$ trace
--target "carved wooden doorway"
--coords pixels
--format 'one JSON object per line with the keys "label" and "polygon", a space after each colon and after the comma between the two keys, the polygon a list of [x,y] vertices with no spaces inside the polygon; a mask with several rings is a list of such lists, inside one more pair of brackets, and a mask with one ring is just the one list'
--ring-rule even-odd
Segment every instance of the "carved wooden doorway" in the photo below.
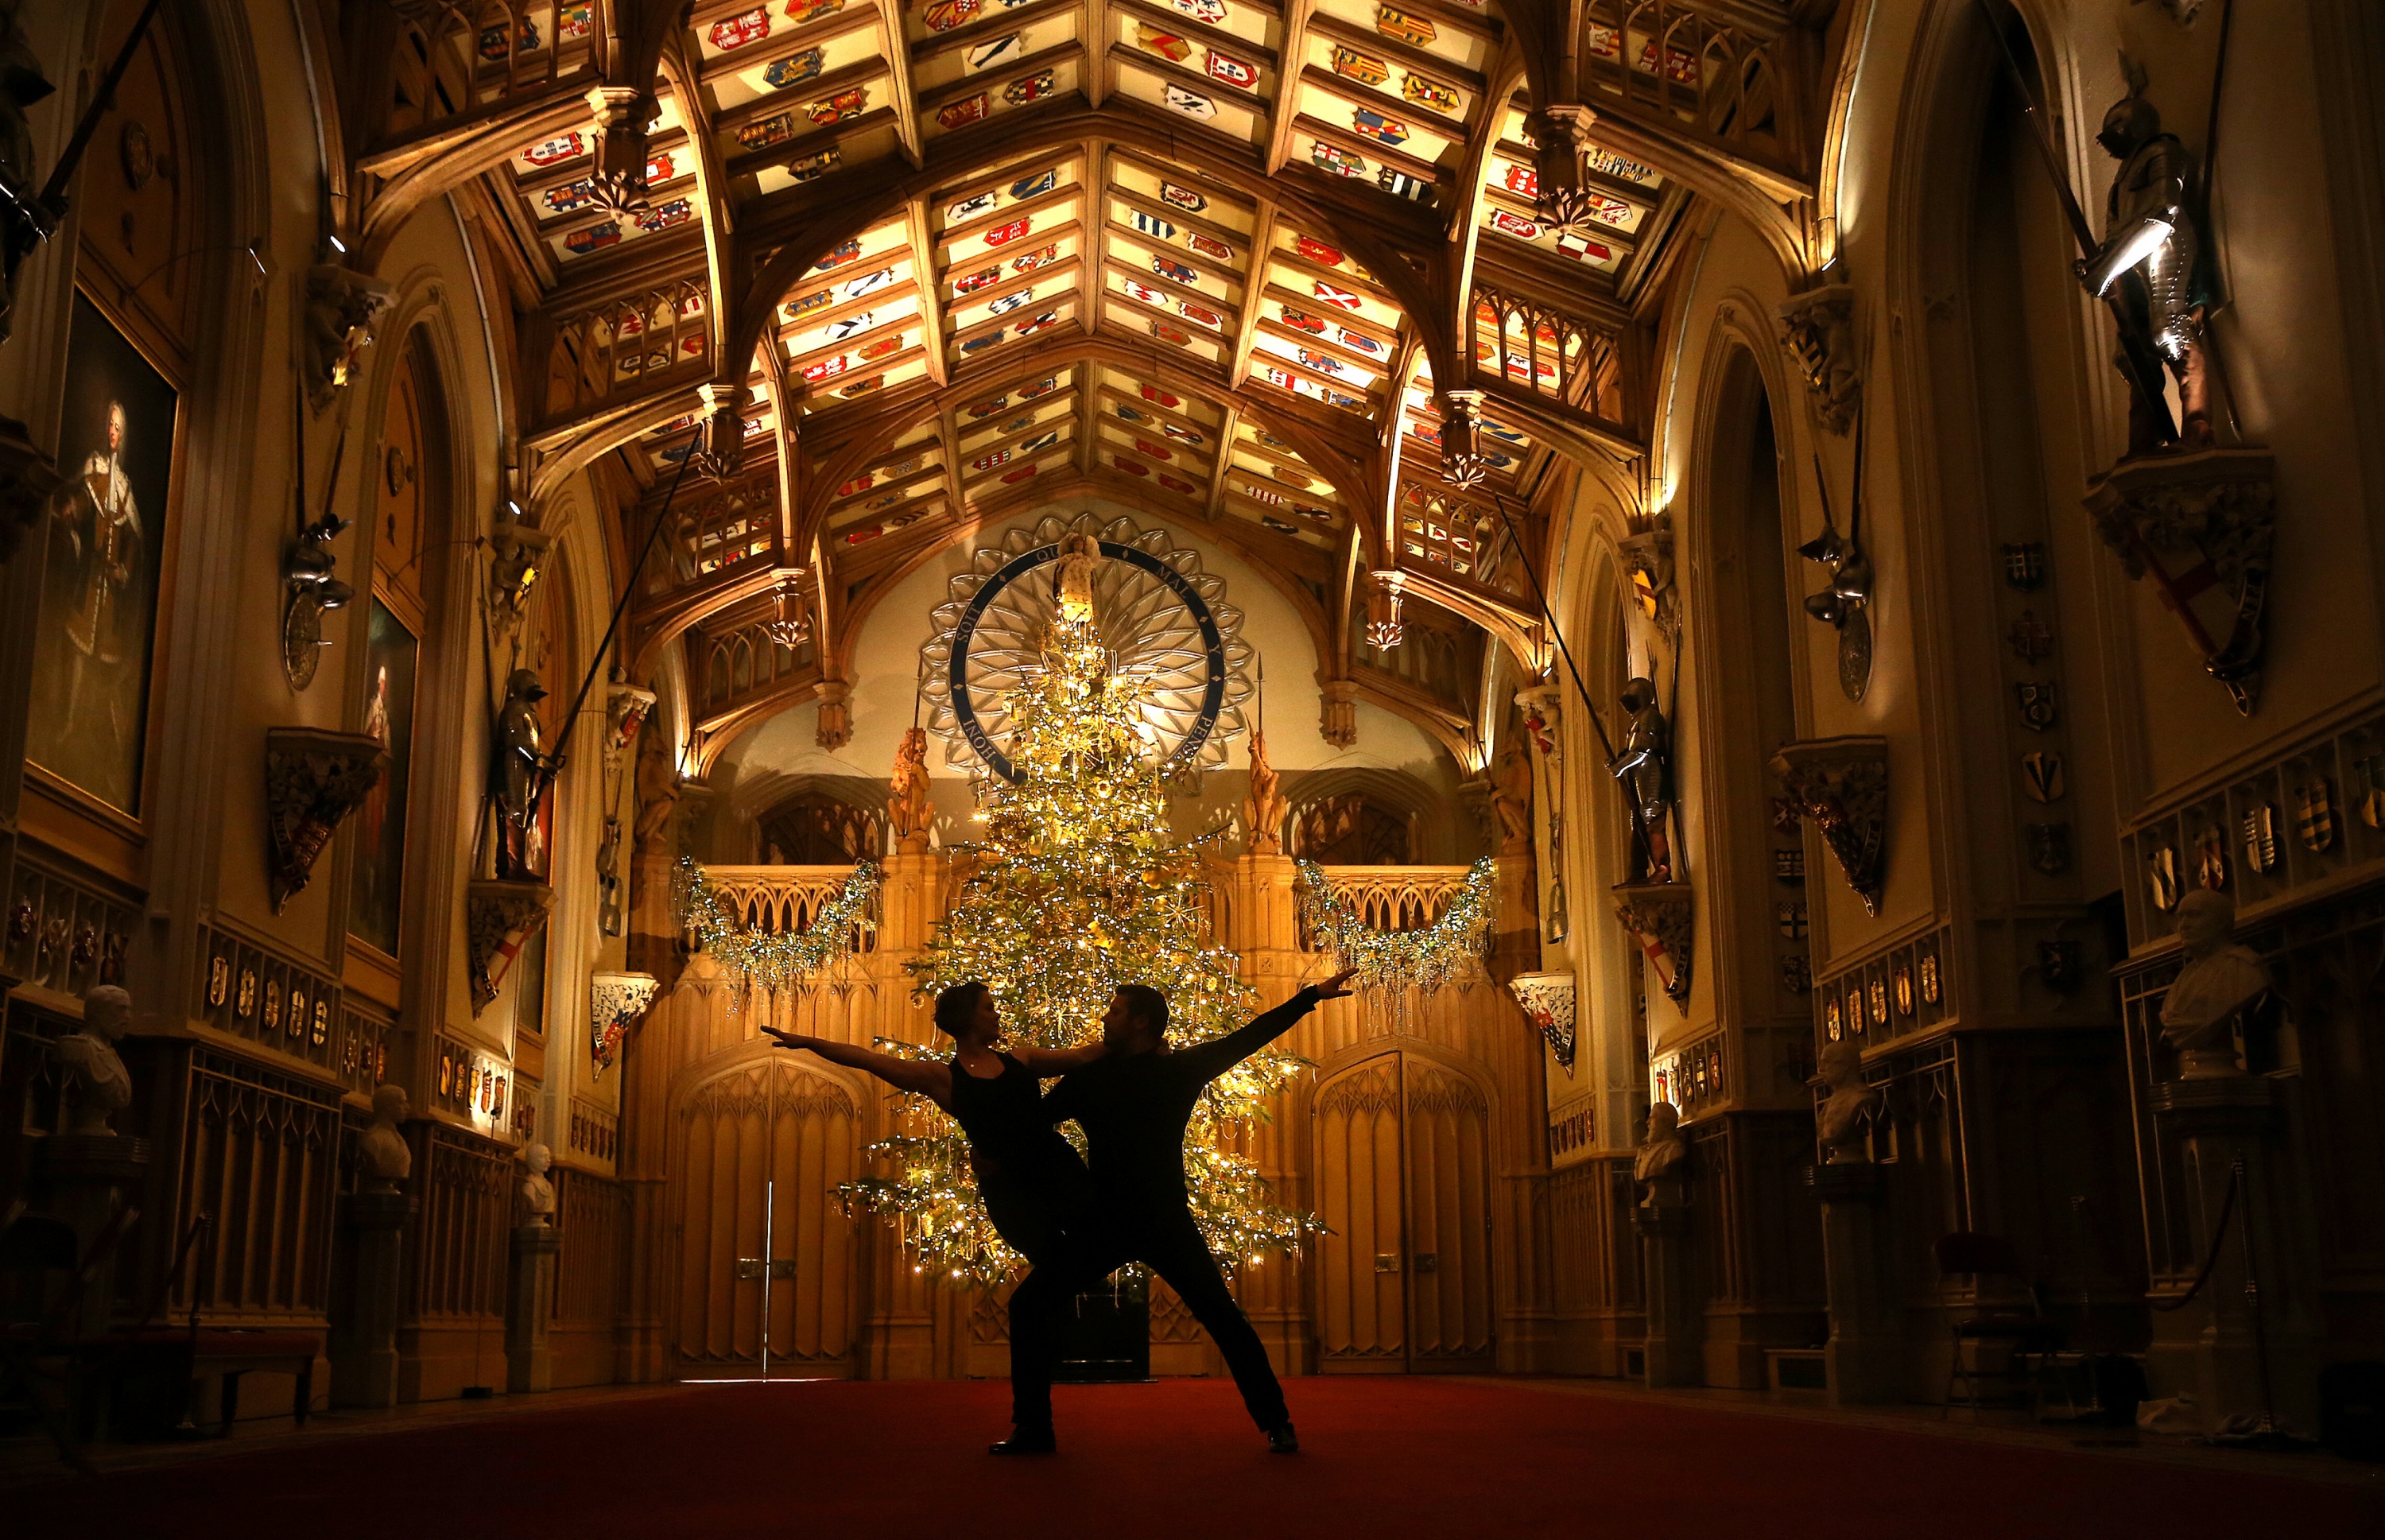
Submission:
{"label": "carved wooden doorway", "polygon": [[1417,1055],[1393,1050],[1367,1059],[1328,1079],[1313,1103],[1317,1208],[1330,1232],[1319,1241],[1315,1308],[1320,1371],[1328,1372],[1479,1372],[1493,1367],[1491,1183],[1487,1105],[1480,1088],[1459,1072]]}
{"label": "carved wooden doorway", "polygon": [[677,1371],[685,1379],[834,1377],[855,1372],[858,1295],[853,1226],[840,1209],[835,1188],[857,1175],[856,1109],[843,1086],[785,1058],[743,1062],[693,1086],[674,1109],[671,1208],[679,1250],[679,1271],[671,1327]]}

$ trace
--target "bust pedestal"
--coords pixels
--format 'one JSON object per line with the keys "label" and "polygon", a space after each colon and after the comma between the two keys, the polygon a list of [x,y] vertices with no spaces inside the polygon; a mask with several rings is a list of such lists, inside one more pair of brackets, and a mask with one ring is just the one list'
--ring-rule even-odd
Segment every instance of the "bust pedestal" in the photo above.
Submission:
{"label": "bust pedestal", "polygon": [[1649,1193],[1633,1209],[1633,1226],[1642,1239],[1646,1326],[1643,1375],[1649,1388],[1696,1386],[1704,1383],[1703,1351],[1703,1303],[1692,1274],[1692,1259],[1689,1244],[1692,1209],[1683,1179],[1663,1176],[1645,1183]]}
{"label": "bust pedestal", "polygon": [[553,1353],[550,1344],[551,1307],[554,1296],[559,1233],[549,1225],[521,1224],[511,1231],[511,1265],[506,1310],[506,1341],[508,1393],[542,1392],[553,1388]]}
{"label": "bust pedestal", "polygon": [[341,1201],[341,1221],[349,1234],[348,1263],[334,1297],[343,1302],[331,1332],[331,1404],[336,1408],[388,1409],[397,1404],[399,1356],[395,1339],[401,1302],[402,1233],[416,1208],[415,1199],[402,1193],[364,1191],[351,1195]]}
{"label": "bust pedestal", "polygon": [[1884,1172],[1873,1162],[1867,1160],[1817,1165],[1809,1179],[1821,1206],[1829,1334],[1825,1349],[1829,1401],[1835,1405],[1898,1403],[1905,1399],[1902,1379],[1902,1334],[1887,1267],[1888,1241]]}
{"label": "bust pedestal", "polygon": [[[2282,1085],[2271,1080],[2237,1074],[2154,1084],[2149,1099],[2155,1118],[2178,1141],[2192,1243],[2189,1269],[2198,1269],[2211,1252],[2232,1175],[2241,1161],[2244,1180],[2204,1291],[2182,1312],[2185,1333],[2158,1333],[2149,1354],[2157,1394],[2191,1388],[2211,1434],[2232,1413],[2260,1414],[2266,1402],[2284,1426],[2306,1435],[2316,1431],[2320,1333],[2316,1311],[2317,1267],[2291,1176]],[[2247,1258],[2258,1296],[2247,1288]]]}
{"label": "bust pedestal", "polygon": [[[128,1194],[138,1194],[152,1155],[148,1140],[113,1133],[59,1133],[41,1141],[42,1175],[51,1193],[50,1208],[74,1230],[78,1257],[88,1257],[95,1241],[124,1206]],[[132,1242],[129,1231],[119,1236],[114,1250],[84,1283],[74,1330],[79,1336],[101,1333],[109,1327],[116,1293],[117,1262]]]}

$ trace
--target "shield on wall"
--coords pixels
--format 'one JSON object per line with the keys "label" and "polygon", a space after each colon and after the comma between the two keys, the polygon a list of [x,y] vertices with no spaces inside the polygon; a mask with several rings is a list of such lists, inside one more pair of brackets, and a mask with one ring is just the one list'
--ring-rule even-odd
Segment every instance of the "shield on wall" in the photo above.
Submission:
{"label": "shield on wall", "polygon": [[2336,820],[2329,783],[2322,776],[2296,789],[2296,828],[2298,836],[2304,846],[2315,853],[2323,853],[2333,846],[2336,834]]}
{"label": "shield on wall", "polygon": [[2063,797],[2066,791],[2062,756],[2057,752],[2029,752],[2021,757],[2025,793],[2032,800],[2042,804],[2049,804]]}
{"label": "shield on wall", "polygon": [[2166,845],[2154,849],[2147,858],[2147,878],[2151,901],[2157,911],[2166,913],[2175,910],[2182,895],[2178,854],[2175,848]]}
{"label": "shield on wall", "polygon": [[2022,723],[2029,730],[2041,732],[2049,731],[2056,725],[2059,716],[2055,684],[2052,682],[2024,681],[2015,685]]}
{"label": "shield on wall", "polygon": [[2046,875],[2058,875],[2069,870],[2071,856],[2070,829],[2067,822],[2033,823],[2027,826],[2029,861],[2034,869]]}
{"label": "shield on wall", "polygon": [[2205,827],[2196,837],[2194,843],[2194,879],[2203,887],[2215,891],[2225,890],[2229,875],[2224,834],[2216,824]]}
{"label": "shield on wall", "polygon": [[2256,873],[2266,874],[2275,870],[2279,863],[2277,811],[2273,805],[2264,803],[2248,809],[2242,817],[2242,839],[2244,855],[2249,867]]}

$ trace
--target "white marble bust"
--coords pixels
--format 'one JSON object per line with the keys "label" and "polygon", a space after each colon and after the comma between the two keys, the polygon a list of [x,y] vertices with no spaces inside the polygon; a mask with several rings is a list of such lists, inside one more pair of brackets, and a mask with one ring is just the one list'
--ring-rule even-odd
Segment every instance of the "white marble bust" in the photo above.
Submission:
{"label": "white marble bust", "polygon": [[410,1175],[411,1152],[398,1126],[410,1113],[407,1091],[401,1085],[387,1083],[375,1088],[372,1099],[374,1121],[359,1141],[365,1192],[393,1195]]}
{"label": "white marble bust", "polygon": [[551,1149],[543,1143],[531,1143],[521,1153],[526,1173],[519,1190],[529,1226],[543,1229],[551,1226],[556,1205],[556,1196],[553,1182],[546,1174],[552,1164]]}
{"label": "white marble bust", "polygon": [[64,1132],[76,1135],[107,1136],[114,1133],[111,1116],[130,1104],[132,1096],[130,1075],[115,1046],[130,1029],[131,1000],[127,991],[112,984],[92,987],[82,997],[83,1019],[81,1030],[62,1036],[54,1047],[65,1102]]}
{"label": "white marble bust", "polygon": [[1635,1158],[1634,1177],[1642,1183],[1679,1179],[1687,1152],[1686,1143],[1679,1132],[1679,1113],[1673,1103],[1655,1102],[1648,1112],[1646,1135]]}
{"label": "white marble bust", "polygon": [[2235,903],[2221,892],[2199,888],[2184,896],[2178,908],[2176,926],[2187,960],[2166,993],[2160,1013],[2163,1041],[2179,1054],[2181,1080],[2222,1078],[2242,1074],[2234,1044],[2234,1027],[2241,1015],[2268,991],[2270,984],[2266,967],[2254,951],[2230,942],[2235,920]]}

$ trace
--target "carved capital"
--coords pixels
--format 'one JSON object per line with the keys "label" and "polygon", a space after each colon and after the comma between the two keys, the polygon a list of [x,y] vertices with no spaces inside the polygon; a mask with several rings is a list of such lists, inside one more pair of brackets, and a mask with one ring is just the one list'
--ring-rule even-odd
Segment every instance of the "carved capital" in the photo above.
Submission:
{"label": "carved capital", "polygon": [[1405,575],[1395,570],[1377,570],[1370,574],[1372,582],[1367,595],[1367,619],[1364,634],[1367,645],[1379,650],[1388,650],[1398,647],[1404,639],[1403,607]]}
{"label": "carved capital", "polygon": [[13,558],[24,535],[38,526],[60,479],[53,461],[33,445],[20,422],[0,416],[0,566]]}
{"label": "carved capital", "polygon": [[1886,738],[1877,736],[1849,736],[1784,745],[1769,765],[1789,790],[1788,803],[1799,818],[1814,822],[1848,882],[1872,916],[1879,914],[1884,878],[1884,845],[1889,784]]}
{"label": "carved capital", "polygon": [[318,264],[309,269],[305,301],[306,385],[310,405],[318,415],[362,369],[362,352],[372,344],[374,326],[393,302],[392,290],[376,280],[335,264]]}
{"label": "carved capital", "polygon": [[1667,996],[1685,1010],[1691,990],[1693,958],[1694,890],[1687,882],[1658,883],[1624,883],[1611,889],[1617,920],[1645,954]]}
{"label": "carved capital", "polygon": [[1526,733],[1537,753],[1545,760],[1560,760],[1562,757],[1561,723],[1563,691],[1553,682],[1530,686],[1517,694],[1514,701],[1521,714]]}
{"label": "carved capital", "polygon": [[1573,1073],[1576,1050],[1576,978],[1572,972],[1536,972],[1517,974],[1506,985],[1528,1018],[1540,1032],[1556,1058],[1569,1076]]}
{"label": "carved capital", "polygon": [[1818,419],[1833,433],[1844,435],[1851,430],[1861,400],[1860,358],[1854,336],[1854,290],[1851,284],[1825,284],[1792,297],[1776,308],[1784,350],[1810,388]]}
{"label": "carved capital", "polygon": [[1628,520],[1630,532],[1617,545],[1634,597],[1644,613],[1669,635],[1679,633],[1679,613],[1675,570],[1675,539],[1669,512],[1659,511]]}
{"label": "carved capital", "polygon": [[476,880],[468,884],[467,914],[469,984],[475,1018],[496,998],[504,977],[519,950],[542,929],[555,902],[555,889],[541,881]]}
{"label": "carved capital", "polygon": [[2153,579],[2210,676],[2229,689],[2240,710],[2249,716],[2255,708],[2265,642],[2264,619],[2275,525],[2274,457],[2259,449],[2216,448],[2188,454],[2150,456],[2124,460],[2106,475],[2091,482],[2085,504],[2102,535],[2132,580]]}
{"label": "carved capital", "polygon": [[529,611],[531,596],[546,566],[546,554],[552,543],[551,534],[529,523],[513,505],[498,511],[490,537],[490,582],[488,598],[492,629],[502,638],[511,638]]}
{"label": "carved capital", "polygon": [[614,1064],[619,1042],[649,1008],[659,989],[659,982],[649,973],[597,971],[591,974],[592,1056],[596,1075]]}
{"label": "carved capital", "polygon": [[315,863],[339,826],[378,783],[390,759],[381,742],[370,735],[302,728],[272,728],[267,733],[265,783],[268,818],[268,880],[270,897],[276,913],[308,884]]}

